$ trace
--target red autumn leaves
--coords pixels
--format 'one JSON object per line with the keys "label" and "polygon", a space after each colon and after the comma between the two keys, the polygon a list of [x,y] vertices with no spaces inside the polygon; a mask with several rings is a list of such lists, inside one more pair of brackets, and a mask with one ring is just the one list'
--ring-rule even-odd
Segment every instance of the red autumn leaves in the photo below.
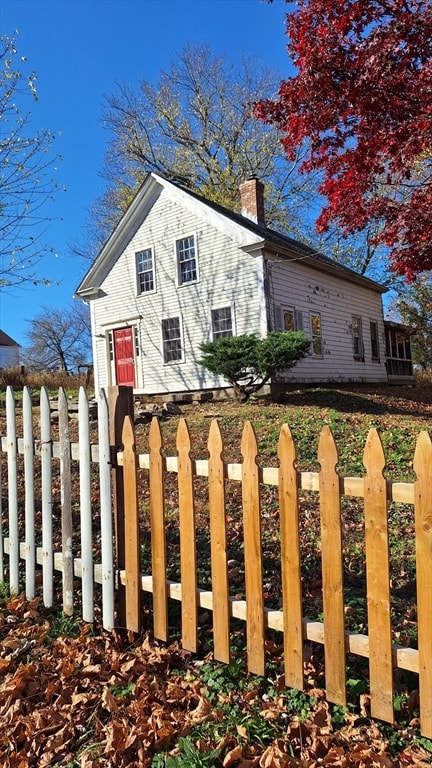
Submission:
{"label": "red autumn leaves", "polygon": [[306,142],[309,148],[303,171],[319,170],[322,174],[321,192],[326,198],[326,203],[317,221],[317,228],[324,232],[333,221],[347,234],[363,229],[371,220],[378,224],[375,239],[389,247],[392,270],[411,279],[419,272],[432,268],[432,178],[432,8],[429,0],[299,0],[296,10],[287,15],[288,51],[299,73],[282,83],[277,100],[260,102],[256,107],[256,115],[281,129],[286,155],[292,157],[295,148]]}

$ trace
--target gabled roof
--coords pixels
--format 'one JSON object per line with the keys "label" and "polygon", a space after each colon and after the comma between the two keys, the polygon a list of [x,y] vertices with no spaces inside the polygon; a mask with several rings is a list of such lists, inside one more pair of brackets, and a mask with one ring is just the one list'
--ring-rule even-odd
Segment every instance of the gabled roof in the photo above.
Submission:
{"label": "gabled roof", "polygon": [[5,347],[20,347],[20,344],[19,344],[4,332],[0,329],[0,346]]}
{"label": "gabled roof", "polygon": [[146,177],[135,197],[76,290],[76,295],[82,298],[95,298],[103,281],[142,223],[164,188],[173,194],[196,202],[203,212],[208,211],[238,243],[240,247],[251,253],[261,250],[273,253],[288,260],[302,261],[309,267],[367,287],[372,290],[382,293],[387,292],[386,288],[327,257],[301,242],[255,222],[248,218],[207,199],[175,182],[150,171]]}

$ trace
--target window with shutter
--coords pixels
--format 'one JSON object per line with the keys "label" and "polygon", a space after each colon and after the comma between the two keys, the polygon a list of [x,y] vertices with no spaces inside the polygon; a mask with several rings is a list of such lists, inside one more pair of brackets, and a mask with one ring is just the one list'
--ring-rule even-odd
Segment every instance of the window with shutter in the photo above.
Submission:
{"label": "window with shutter", "polygon": [[280,305],[275,307],[275,330],[281,332],[289,332],[299,330],[303,330],[303,313],[293,307],[285,307]]}

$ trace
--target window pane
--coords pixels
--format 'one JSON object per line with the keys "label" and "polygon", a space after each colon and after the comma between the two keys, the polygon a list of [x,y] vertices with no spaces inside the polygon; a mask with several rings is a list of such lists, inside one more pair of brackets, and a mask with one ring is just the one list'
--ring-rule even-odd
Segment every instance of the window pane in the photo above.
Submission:
{"label": "window pane", "polygon": [[354,356],[359,357],[363,357],[363,347],[361,329],[361,318],[352,316],[352,325],[353,347],[353,352]]}
{"label": "window pane", "polygon": [[140,275],[140,288],[141,292],[147,292],[153,290],[154,286],[153,276],[152,273],[147,272],[142,275]]}
{"label": "window pane", "polygon": [[212,310],[212,327],[213,339],[216,340],[223,337],[232,337],[232,324],[231,307],[226,307],[224,308]]}
{"label": "window pane", "polygon": [[372,358],[378,359],[379,357],[378,331],[378,326],[375,321],[370,321],[371,351]]}
{"label": "window pane", "polygon": [[180,360],[182,359],[182,350],[180,330],[180,318],[170,318],[168,319],[162,320],[162,329],[163,347],[164,363]]}
{"label": "window pane", "polygon": [[195,257],[194,237],[193,236],[178,240],[178,249],[179,261],[182,262]]}
{"label": "window pane", "polygon": [[138,289],[139,293],[142,293],[154,290],[153,256],[151,249],[146,250],[136,254],[136,259],[138,282]]}
{"label": "window pane", "polygon": [[295,329],[295,318],[294,311],[289,309],[289,310],[283,310],[284,331],[288,331],[288,332],[296,330]]}
{"label": "window pane", "polygon": [[144,271],[152,268],[152,256],[150,250],[146,250],[137,254],[137,258],[138,266],[139,271]]}
{"label": "window pane", "polygon": [[181,344],[180,340],[173,340],[165,342],[164,348],[164,362],[170,362],[180,360],[182,357]]}
{"label": "window pane", "polygon": [[320,315],[311,315],[311,321],[312,343],[312,354],[322,356],[322,349],[321,326],[321,319]]}
{"label": "window pane", "polygon": [[195,251],[194,237],[192,236],[177,241],[176,245],[177,249],[177,255],[179,271],[179,283],[181,284],[192,282],[197,280],[196,256]]}

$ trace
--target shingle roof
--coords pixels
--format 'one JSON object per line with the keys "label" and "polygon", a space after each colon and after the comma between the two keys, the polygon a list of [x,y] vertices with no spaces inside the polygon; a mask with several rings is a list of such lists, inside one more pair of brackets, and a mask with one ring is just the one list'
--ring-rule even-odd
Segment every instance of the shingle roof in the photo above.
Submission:
{"label": "shingle roof", "polygon": [[[177,188],[183,194],[192,198],[261,239],[262,243],[267,250],[276,251],[281,258],[300,260],[310,267],[324,271],[338,277],[367,287],[377,292],[383,293],[388,290],[375,281],[325,256],[304,243],[253,221],[247,217],[210,200],[196,192],[189,189],[178,182],[162,176],[153,172],[149,172],[133,200],[76,290],[76,296],[90,295],[95,292],[102,269],[108,255],[114,248],[122,246],[122,240],[131,224],[139,225],[140,217],[140,209],[143,203],[143,199],[152,182],[161,185],[165,184]],[[243,246],[247,252],[249,246]]]}
{"label": "shingle roof", "polygon": [[276,231],[264,225],[256,223],[244,215],[235,212],[215,202],[211,201],[177,182],[167,179],[172,184],[196,199],[204,203],[211,208],[263,238],[267,244],[271,244],[277,247],[284,248],[297,253],[300,258],[309,259],[321,263],[323,267],[330,268],[333,272],[338,271],[342,278],[364,282],[384,293],[388,290],[375,281],[359,273],[328,257],[305,243]]}
{"label": "shingle roof", "polygon": [[12,346],[19,347],[20,345],[4,332],[0,329],[0,346],[7,347]]}

